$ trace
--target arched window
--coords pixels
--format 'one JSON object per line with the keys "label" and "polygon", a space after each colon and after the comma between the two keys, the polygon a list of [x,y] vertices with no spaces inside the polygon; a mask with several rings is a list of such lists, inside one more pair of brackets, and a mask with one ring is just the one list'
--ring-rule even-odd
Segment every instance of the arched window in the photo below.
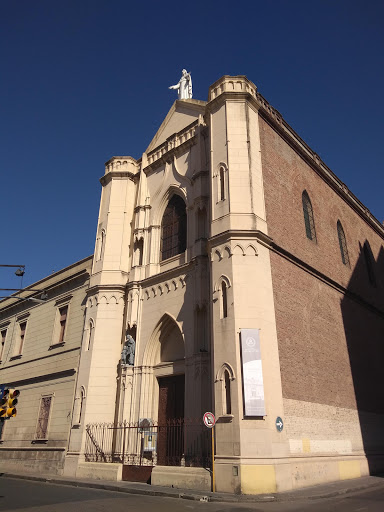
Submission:
{"label": "arched window", "polygon": [[222,281],[221,286],[221,308],[222,318],[226,318],[228,316],[227,301],[227,286],[225,282],[226,281]]}
{"label": "arched window", "polygon": [[178,195],[174,195],[169,202],[163,216],[161,230],[161,261],[182,253],[186,250],[187,228],[187,221],[186,206],[182,198]]}
{"label": "arched window", "polygon": [[91,346],[93,342],[94,332],[94,321],[91,319],[89,322],[89,328],[87,344],[86,350],[89,351]]}
{"label": "arched window", "polygon": [[346,240],[345,234],[342,226],[340,221],[338,219],[337,226],[337,230],[341,256],[343,264],[349,266],[349,259]]}
{"label": "arched window", "polygon": [[363,247],[363,252],[366,266],[369,280],[372,285],[374,286],[376,285],[376,281],[373,266],[373,257],[371,249],[369,244],[366,240]]}
{"label": "arched window", "polygon": [[100,233],[99,246],[98,256],[97,260],[102,260],[104,255],[105,245],[106,233],[104,229],[102,229]]}
{"label": "arched window", "polygon": [[80,424],[81,424],[82,415],[83,411],[85,396],[85,390],[83,386],[81,387],[80,396],[80,401],[79,405],[77,423]]}
{"label": "arched window", "polygon": [[219,172],[219,200],[221,201],[225,200],[225,170],[223,166],[221,166]]}
{"label": "arched window", "polygon": [[306,235],[308,239],[316,241],[316,236],[314,218],[312,206],[307,192],[305,190],[302,195],[302,200],[303,210],[305,225]]}
{"label": "arched window", "polygon": [[138,239],[140,240],[135,240],[134,247],[134,265],[137,266],[142,266],[143,264],[143,242],[144,244],[143,238]]}
{"label": "arched window", "polygon": [[231,414],[231,396],[230,381],[230,377],[229,373],[226,369],[224,372],[224,389],[225,393],[224,395],[225,399],[224,404],[224,414]]}

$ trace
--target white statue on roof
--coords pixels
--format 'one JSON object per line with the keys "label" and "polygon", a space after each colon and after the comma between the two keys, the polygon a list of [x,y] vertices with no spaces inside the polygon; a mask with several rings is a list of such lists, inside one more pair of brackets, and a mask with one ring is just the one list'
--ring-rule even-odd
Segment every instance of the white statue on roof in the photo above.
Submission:
{"label": "white statue on roof", "polygon": [[182,72],[182,76],[178,83],[175,85],[169,87],[169,89],[177,89],[178,91],[178,99],[191,99],[192,97],[192,82],[191,75],[190,71],[188,74],[187,70],[183,69]]}

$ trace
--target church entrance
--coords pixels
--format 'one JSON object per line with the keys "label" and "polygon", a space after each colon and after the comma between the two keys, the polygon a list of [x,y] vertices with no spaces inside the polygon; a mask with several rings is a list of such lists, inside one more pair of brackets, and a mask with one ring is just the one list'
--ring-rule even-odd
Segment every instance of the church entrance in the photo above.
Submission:
{"label": "church entrance", "polygon": [[180,465],[184,450],[184,407],[185,385],[185,375],[177,375],[158,378],[159,390],[158,429],[157,452],[157,465]]}

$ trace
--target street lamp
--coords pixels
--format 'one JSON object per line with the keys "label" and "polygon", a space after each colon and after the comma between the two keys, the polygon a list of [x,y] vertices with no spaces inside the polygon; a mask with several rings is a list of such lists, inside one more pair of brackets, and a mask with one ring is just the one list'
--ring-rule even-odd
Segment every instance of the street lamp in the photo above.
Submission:
{"label": "street lamp", "polygon": [[13,267],[18,269],[15,271],[15,275],[19,277],[21,277],[24,275],[25,271],[25,265],[12,265],[0,264],[0,267]]}
{"label": "street lamp", "polygon": [[[40,298],[28,297],[21,297],[17,295],[5,296],[0,296],[1,299],[9,298],[21,300],[28,300],[39,303],[47,301],[48,295],[45,290],[27,289],[28,292],[42,292]],[[23,277],[25,273],[25,265],[12,265],[0,264],[0,267],[12,267],[17,268],[15,275],[19,277]],[[19,292],[27,291],[20,288],[16,289],[6,288],[0,288],[1,291],[6,291]]]}

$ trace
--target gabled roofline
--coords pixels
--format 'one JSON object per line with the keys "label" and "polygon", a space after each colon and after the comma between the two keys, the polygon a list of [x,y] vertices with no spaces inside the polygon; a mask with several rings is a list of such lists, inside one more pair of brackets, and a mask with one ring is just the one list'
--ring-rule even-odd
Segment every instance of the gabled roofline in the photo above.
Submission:
{"label": "gabled roofline", "polygon": [[203,114],[205,113],[205,107],[208,102],[200,100],[192,99],[185,100],[176,100],[171,107],[163,121],[157,130],[155,134],[150,143],[144,153],[148,153],[152,151],[156,148],[156,140],[158,139],[158,135],[166,125],[173,114],[178,108],[184,108]]}

